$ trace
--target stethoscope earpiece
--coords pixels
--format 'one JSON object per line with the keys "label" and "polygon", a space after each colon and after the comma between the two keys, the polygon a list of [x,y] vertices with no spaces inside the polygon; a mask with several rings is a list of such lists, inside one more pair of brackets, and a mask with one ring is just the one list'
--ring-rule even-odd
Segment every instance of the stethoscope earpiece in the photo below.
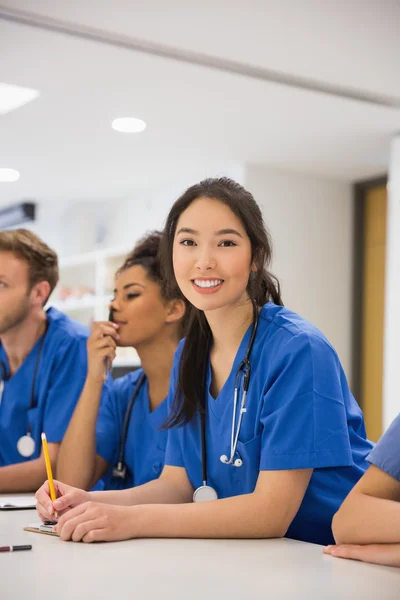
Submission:
{"label": "stethoscope earpiece", "polygon": [[230,460],[229,460],[227,455],[221,455],[220,457],[220,461],[224,464],[231,464],[235,467],[241,467],[243,464],[243,462],[241,458],[240,457],[235,459],[234,461]]}

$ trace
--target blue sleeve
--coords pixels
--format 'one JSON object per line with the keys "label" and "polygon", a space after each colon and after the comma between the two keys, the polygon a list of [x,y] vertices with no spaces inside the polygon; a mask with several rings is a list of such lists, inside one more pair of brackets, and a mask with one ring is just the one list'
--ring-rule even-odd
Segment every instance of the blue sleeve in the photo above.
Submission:
{"label": "blue sleeve", "polygon": [[353,465],[343,390],[341,384],[341,368],[339,360],[334,350],[323,338],[302,333],[287,340],[271,360],[269,385],[265,395],[260,417],[263,427],[262,433],[260,465],[260,470],[278,470],[348,466]]}
{"label": "blue sleeve", "polygon": [[87,373],[87,361],[86,338],[81,337],[77,338],[69,338],[54,349],[56,359],[53,365],[50,386],[46,400],[43,422],[43,427],[49,443],[60,443],[63,438],[83,388]]}
{"label": "blue sleeve", "polygon": [[116,460],[120,442],[121,432],[120,420],[117,413],[117,401],[116,392],[114,388],[114,383],[110,377],[103,388],[100,406],[96,426],[96,453],[100,456],[109,464],[114,464]]}
{"label": "blue sleeve", "polygon": [[400,413],[384,434],[375,447],[368,456],[366,460],[394,478],[400,482]]}
{"label": "blue sleeve", "polygon": [[[182,455],[180,439],[180,428],[175,427],[168,430],[168,434],[165,458],[165,465],[173,466],[184,467],[184,463]],[[168,414],[170,414],[171,409],[175,396],[178,378],[180,358],[183,346],[183,340],[178,347],[175,354],[173,368],[171,373],[169,391],[167,400]]]}

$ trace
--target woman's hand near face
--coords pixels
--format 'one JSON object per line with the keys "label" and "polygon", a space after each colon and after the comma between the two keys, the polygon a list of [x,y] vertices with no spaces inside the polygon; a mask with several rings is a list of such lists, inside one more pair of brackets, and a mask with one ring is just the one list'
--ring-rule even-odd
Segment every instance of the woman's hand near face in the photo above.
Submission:
{"label": "woman's hand near face", "polygon": [[88,378],[98,380],[103,380],[105,371],[105,360],[107,359],[110,364],[114,360],[116,353],[116,349],[119,338],[117,330],[119,326],[111,322],[95,322],[92,327],[92,330],[87,342],[88,362]]}

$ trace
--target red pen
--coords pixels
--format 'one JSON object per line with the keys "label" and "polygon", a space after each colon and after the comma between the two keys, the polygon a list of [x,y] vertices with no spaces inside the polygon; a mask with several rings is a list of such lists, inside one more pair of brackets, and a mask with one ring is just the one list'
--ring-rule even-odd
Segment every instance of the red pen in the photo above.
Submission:
{"label": "red pen", "polygon": [[30,550],[32,549],[32,545],[18,545],[14,546],[0,546],[0,552],[9,552],[26,550]]}

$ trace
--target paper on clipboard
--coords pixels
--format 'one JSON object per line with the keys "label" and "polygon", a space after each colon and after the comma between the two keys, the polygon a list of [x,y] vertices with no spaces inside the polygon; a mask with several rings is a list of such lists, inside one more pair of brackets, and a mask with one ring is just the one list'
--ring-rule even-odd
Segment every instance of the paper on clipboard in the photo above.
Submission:
{"label": "paper on clipboard", "polygon": [[0,510],[11,510],[32,509],[36,509],[36,499],[34,495],[27,495],[25,496],[4,496],[0,497]]}
{"label": "paper on clipboard", "polygon": [[26,531],[36,533],[44,534],[45,535],[58,536],[58,534],[50,527],[45,528],[42,523],[33,523],[23,528],[25,532]]}

